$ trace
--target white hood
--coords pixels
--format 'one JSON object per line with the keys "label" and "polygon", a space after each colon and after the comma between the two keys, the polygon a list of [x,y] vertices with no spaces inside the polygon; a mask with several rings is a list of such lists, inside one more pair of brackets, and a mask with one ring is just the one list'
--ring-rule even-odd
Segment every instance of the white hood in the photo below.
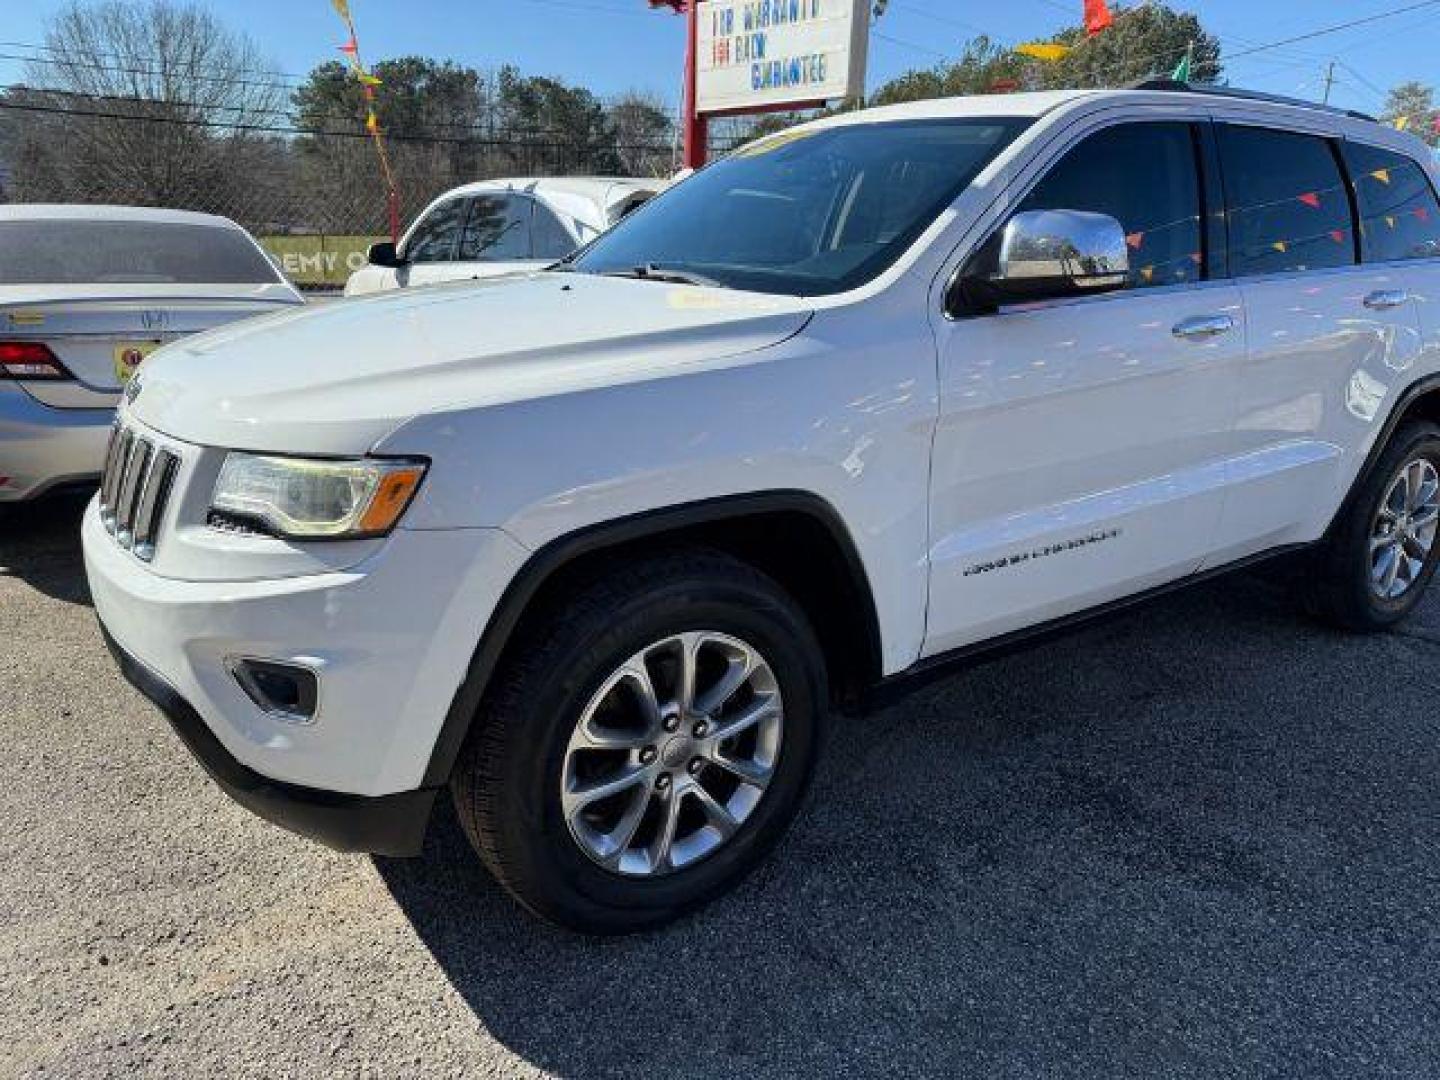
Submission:
{"label": "white hood", "polygon": [[657,377],[766,347],[799,332],[811,313],[804,300],[630,279],[550,273],[390,293],[245,321],[162,349],[145,361],[129,411],[146,424],[183,441],[229,448],[313,454],[361,454],[410,417]]}

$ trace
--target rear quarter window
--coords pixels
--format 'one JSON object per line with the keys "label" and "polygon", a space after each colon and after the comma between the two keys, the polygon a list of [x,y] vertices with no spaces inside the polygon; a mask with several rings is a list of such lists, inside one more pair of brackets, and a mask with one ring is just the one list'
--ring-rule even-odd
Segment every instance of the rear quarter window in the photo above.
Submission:
{"label": "rear quarter window", "polygon": [[0,221],[0,284],[272,284],[280,280],[277,270],[247,235],[234,228],[198,224],[62,219]]}
{"label": "rear quarter window", "polygon": [[1359,143],[1345,142],[1343,150],[1361,217],[1362,249],[1366,263],[1440,257],[1440,204],[1427,174],[1420,164],[1403,154]]}

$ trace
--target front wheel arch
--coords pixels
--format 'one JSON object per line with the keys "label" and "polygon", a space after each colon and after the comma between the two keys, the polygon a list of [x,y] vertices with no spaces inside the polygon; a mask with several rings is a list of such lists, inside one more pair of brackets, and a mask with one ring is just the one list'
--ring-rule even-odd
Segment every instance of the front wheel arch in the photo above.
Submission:
{"label": "front wheel arch", "polygon": [[[828,665],[832,701],[840,706],[854,703],[881,675],[881,636],[876,606],[865,568],[843,519],[830,503],[812,492],[779,490],[708,499],[596,524],[556,539],[536,551],[511,581],[486,626],[444,720],[422,784],[430,788],[447,784],[490,683],[525,620],[542,612],[553,597],[564,597],[567,583],[584,577],[596,562],[632,554],[688,547],[721,550],[765,572],[793,595],[815,625]],[[774,543],[777,533],[794,543]]]}

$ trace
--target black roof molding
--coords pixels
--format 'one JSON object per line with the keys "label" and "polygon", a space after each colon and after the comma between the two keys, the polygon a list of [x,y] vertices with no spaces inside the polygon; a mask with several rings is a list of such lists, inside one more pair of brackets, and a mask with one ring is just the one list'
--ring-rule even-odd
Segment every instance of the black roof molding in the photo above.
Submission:
{"label": "black roof molding", "polygon": [[1194,85],[1168,78],[1148,78],[1130,84],[1127,89],[1168,92],[1180,92],[1285,105],[1340,115],[1371,122],[1378,122],[1374,116],[1358,111],[1339,108],[1302,99],[1223,86],[1205,85]]}

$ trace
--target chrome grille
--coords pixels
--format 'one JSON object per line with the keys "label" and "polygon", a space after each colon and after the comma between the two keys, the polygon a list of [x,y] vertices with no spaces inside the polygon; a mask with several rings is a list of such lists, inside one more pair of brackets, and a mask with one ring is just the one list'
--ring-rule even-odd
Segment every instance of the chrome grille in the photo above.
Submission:
{"label": "chrome grille", "polygon": [[154,554],[159,526],[179,468],[180,458],[175,453],[118,424],[112,432],[106,455],[100,494],[100,514],[103,525],[116,539],[119,544],[148,562]]}

